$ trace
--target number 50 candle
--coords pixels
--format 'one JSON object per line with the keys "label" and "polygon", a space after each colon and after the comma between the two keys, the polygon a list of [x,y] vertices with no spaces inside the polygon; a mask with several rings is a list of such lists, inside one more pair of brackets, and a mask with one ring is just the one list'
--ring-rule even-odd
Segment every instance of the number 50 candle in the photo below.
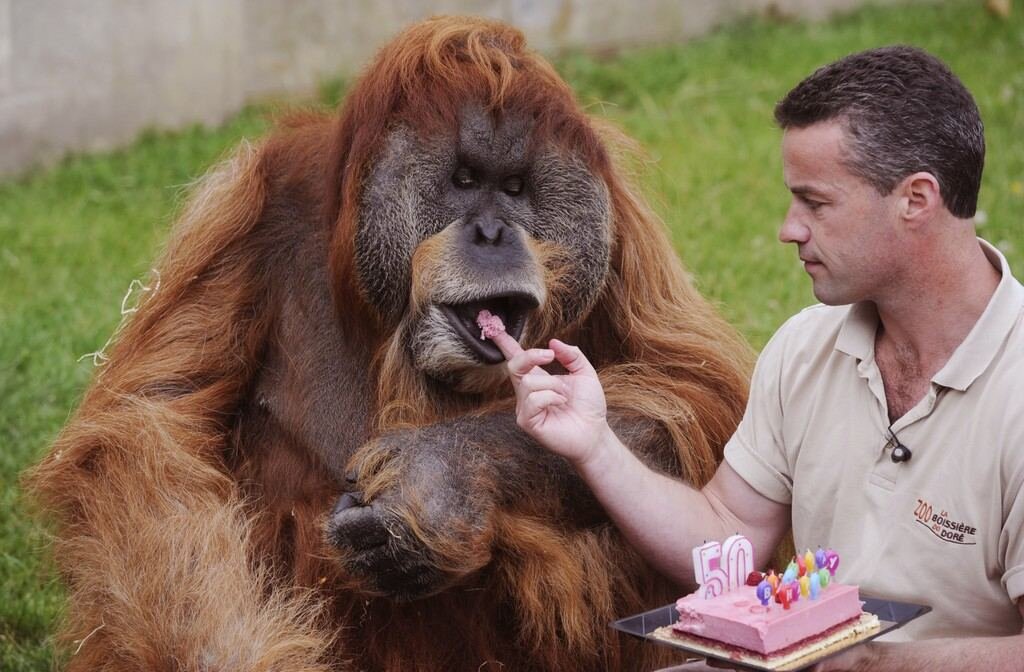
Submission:
{"label": "number 50 candle", "polygon": [[705,599],[709,599],[724,593],[728,584],[728,578],[719,566],[722,553],[720,542],[708,542],[694,548],[692,552],[692,558],[696,582],[703,588],[702,594]]}
{"label": "number 50 candle", "polygon": [[707,542],[692,549],[692,558],[696,582],[704,589],[700,593],[706,600],[715,597],[742,585],[754,566],[752,545],[748,539],[742,535],[732,535],[722,544],[715,542]]}

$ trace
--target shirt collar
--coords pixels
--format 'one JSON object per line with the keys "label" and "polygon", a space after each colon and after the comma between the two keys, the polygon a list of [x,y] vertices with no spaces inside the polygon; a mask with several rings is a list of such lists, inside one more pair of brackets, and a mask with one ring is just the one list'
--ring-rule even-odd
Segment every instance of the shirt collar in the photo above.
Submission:
{"label": "shirt collar", "polygon": [[860,360],[866,360],[873,357],[875,338],[879,320],[876,308],[873,302],[860,302],[852,304],[844,320],[837,338],[835,349]]}
{"label": "shirt collar", "polygon": [[[1001,279],[986,308],[965,339],[957,348],[944,366],[933,376],[932,381],[942,386],[964,391],[988,368],[1003,342],[1020,317],[1024,300],[1024,287],[1013,277],[1003,253],[980,237],[979,242],[988,260],[1001,274]],[[842,325],[836,341],[835,349],[861,360],[873,359],[875,337],[878,325],[877,310],[872,302],[860,302],[852,305]]]}
{"label": "shirt collar", "polygon": [[944,366],[933,377],[933,382],[942,386],[964,391],[988,368],[999,350],[1001,345],[1019,319],[1024,301],[1024,288],[1013,276],[1004,255],[995,247],[979,238],[979,242],[988,260],[1001,274],[1001,279],[986,308],[965,339],[957,348]]}

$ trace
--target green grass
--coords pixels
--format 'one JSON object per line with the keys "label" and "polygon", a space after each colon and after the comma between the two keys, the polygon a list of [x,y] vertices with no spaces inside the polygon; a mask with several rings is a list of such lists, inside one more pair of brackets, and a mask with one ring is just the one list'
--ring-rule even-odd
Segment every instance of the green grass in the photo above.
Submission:
{"label": "green grass", "polygon": [[955,2],[942,5],[865,10],[825,25],[784,24],[749,21],[687,46],[638,50],[601,62],[582,56],[566,60],[560,69],[586,103],[620,123],[645,146],[653,162],[648,177],[649,193],[670,226],[678,251],[706,294],[720,301],[725,315],[759,348],[786,317],[813,300],[809,284],[791,246],[783,246],[776,241],[777,228],[785,212],[788,195],[782,184],[778,131],[772,126],[772,108],[789,88],[820,65],[854,51],[895,42],[921,46],[945,60],[975,94],[986,126],[988,153],[979,207],[988,217],[979,234],[1002,247],[1019,276],[1024,275],[1024,235],[1020,226],[1024,203],[1024,18],[1019,10],[1007,23],[992,18],[975,2]]}
{"label": "green grass", "polygon": [[[687,45],[634,50],[606,60],[570,54],[556,64],[590,110],[615,120],[647,148],[649,163],[644,186],[671,229],[676,246],[704,292],[719,302],[728,318],[759,348],[785,317],[814,300],[792,250],[775,242],[775,234],[786,207],[778,154],[779,134],[770,121],[773,103],[815,67],[852,51],[895,42],[919,45],[944,58],[975,93],[986,123],[989,151],[980,205],[988,218],[980,233],[1002,247],[1021,276],[1024,270],[1024,10],[1007,22],[991,18],[973,1],[903,8],[873,8],[821,25],[751,20]],[[44,451],[74,407],[91,374],[91,364],[78,358],[101,347],[120,319],[119,304],[132,279],[144,277],[179,206],[182,189],[244,137],[258,137],[267,127],[267,108],[250,108],[222,128],[146,134],[125,151],[71,158],[58,167],[0,185],[0,545],[0,670],[47,670],[54,665],[49,639],[60,613],[62,594],[43,562],[44,537],[18,500],[17,475]],[[336,84],[324,87],[323,100],[336,101],[344,88]]]}

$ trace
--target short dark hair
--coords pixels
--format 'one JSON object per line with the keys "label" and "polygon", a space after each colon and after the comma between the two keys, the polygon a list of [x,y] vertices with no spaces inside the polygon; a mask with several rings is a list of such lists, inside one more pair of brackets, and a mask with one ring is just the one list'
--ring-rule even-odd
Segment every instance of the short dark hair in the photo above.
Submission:
{"label": "short dark hair", "polygon": [[847,168],[887,195],[906,176],[919,171],[929,172],[937,179],[945,206],[956,217],[969,218],[975,214],[984,162],[985,147],[983,125],[973,97],[963,84],[941,60],[919,49],[907,46],[890,46],[856,53],[818,69],[789,92],[775,107],[775,120],[782,129],[806,127],[820,122],[837,120],[843,123],[849,142]]}

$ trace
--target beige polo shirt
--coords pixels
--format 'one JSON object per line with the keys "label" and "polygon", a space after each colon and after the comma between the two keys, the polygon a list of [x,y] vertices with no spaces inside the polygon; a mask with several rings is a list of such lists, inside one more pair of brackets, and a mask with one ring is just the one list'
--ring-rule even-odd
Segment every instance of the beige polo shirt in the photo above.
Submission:
{"label": "beige polo shirt", "polygon": [[837,576],[845,583],[859,584],[863,595],[932,605],[934,611],[889,636],[893,639],[1019,634],[1023,626],[1015,600],[1024,594],[1024,298],[1024,287],[1012,276],[1003,255],[982,240],[986,255],[1003,276],[983,315],[946,364],[933,378],[929,393],[891,428],[913,454],[908,462],[892,463],[884,386],[873,354],[877,317],[873,304],[810,307],[787,321],[765,347],[757,363],[745,417],[724,450],[727,462],[755,489],[772,500],[790,505],[797,549],[831,547],[841,555]]}

